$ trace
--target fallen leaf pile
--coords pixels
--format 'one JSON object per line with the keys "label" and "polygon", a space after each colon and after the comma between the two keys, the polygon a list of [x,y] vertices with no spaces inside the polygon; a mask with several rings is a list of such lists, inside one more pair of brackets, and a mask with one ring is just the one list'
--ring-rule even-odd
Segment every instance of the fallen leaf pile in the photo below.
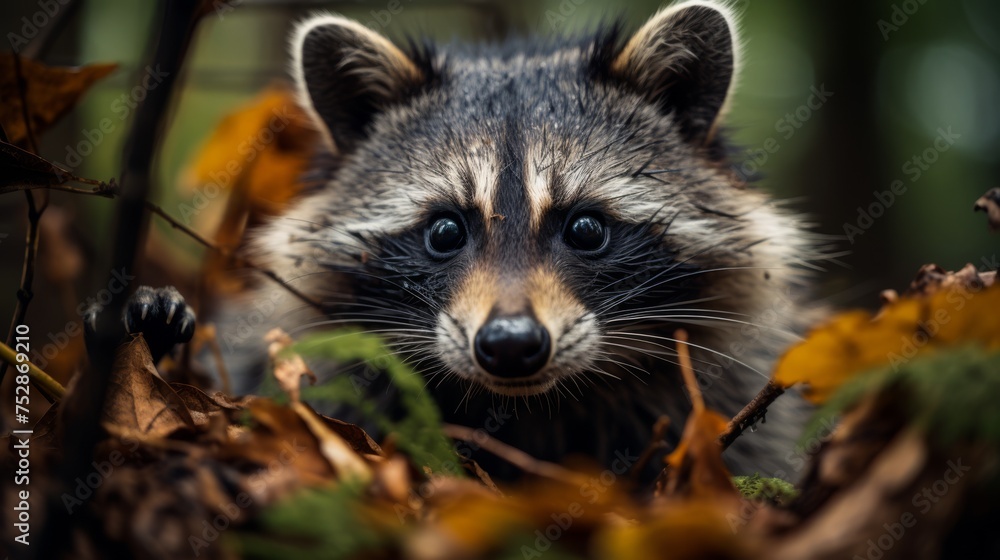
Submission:
{"label": "fallen leaf pile", "polygon": [[[449,449],[419,452],[420,445],[434,445],[435,431],[423,417],[427,397],[415,373],[388,359],[377,337],[354,331],[324,333],[289,347],[285,333],[272,333],[274,364],[286,369],[284,387],[292,397],[304,372],[297,353],[351,359],[373,358],[412,394],[413,408],[381,446],[356,426],[322,416],[294,398],[234,397],[160,379],[141,335],[120,347],[102,426],[108,435],[94,456],[94,473],[63,499],[81,528],[73,538],[76,557],[100,557],[114,549],[142,558],[401,557],[419,559],[536,557],[581,558],[838,558],[865,555],[872,542],[885,558],[929,558],[1000,544],[994,535],[971,530],[1000,513],[994,505],[1000,486],[1000,415],[990,397],[1000,393],[1000,354],[994,351],[1000,326],[978,315],[993,309],[1000,285],[969,294],[955,284],[924,295],[899,299],[847,334],[838,326],[856,314],[837,316],[789,352],[776,374],[782,376],[801,350],[817,344],[815,365],[797,379],[814,387],[812,398],[826,403],[818,415],[840,420],[835,431],[810,435],[819,443],[795,492],[782,481],[753,477],[733,481],[723,464],[717,438],[727,421],[703,405],[694,379],[687,384],[695,405],[681,441],[664,462],[664,471],[653,494],[637,493],[626,473],[584,472],[549,464],[519,485],[498,488],[468,463],[463,476],[441,467]],[[969,317],[956,315],[943,340],[895,368],[883,353],[881,369],[842,350],[856,338],[892,341],[918,327],[903,320],[950,308],[949,294],[968,298]],[[36,427],[37,470],[45,474],[61,460],[60,435],[74,408],[72,387],[66,399],[51,409]],[[848,373],[824,378],[839,367]]]}

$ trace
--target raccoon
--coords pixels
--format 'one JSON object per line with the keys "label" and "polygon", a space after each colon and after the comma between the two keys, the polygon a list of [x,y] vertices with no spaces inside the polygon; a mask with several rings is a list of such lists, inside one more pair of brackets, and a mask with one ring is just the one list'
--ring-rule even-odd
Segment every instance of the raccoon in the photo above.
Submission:
{"label": "raccoon", "polygon": [[[251,256],[324,307],[317,313],[293,299],[278,302],[294,332],[351,323],[381,334],[423,375],[447,422],[479,429],[536,457],[556,462],[578,454],[606,465],[637,456],[649,443],[652,427],[663,414],[673,420],[666,439],[676,444],[691,405],[677,366],[675,330],[685,328],[706,403],[723,414],[735,414],[765,385],[770,363],[803,327],[811,311],[801,303],[818,249],[804,222],[749,185],[731,166],[721,127],[736,79],[741,53],[735,15],[725,3],[691,0],[659,11],[631,36],[613,24],[587,37],[445,46],[413,41],[403,49],[357,22],[332,14],[315,15],[298,25],[292,40],[292,69],[301,99],[323,136],[313,190],[253,236]],[[769,410],[765,428],[739,439],[725,455],[734,472],[787,473],[786,455],[801,424],[803,406],[795,397],[781,399]],[[477,449],[472,455],[500,479],[515,475],[509,466]],[[391,408],[395,393],[383,380],[368,387],[372,397]]]}
{"label": "raccoon", "polygon": [[[333,14],[317,15],[299,24],[292,40],[294,77],[303,103],[323,137],[311,186],[286,212],[253,234],[249,255],[318,305],[306,305],[279,289],[258,292],[215,317],[223,334],[250,308],[293,333],[351,323],[384,336],[427,382],[446,422],[478,429],[537,458],[557,461],[581,455],[622,473],[634,466],[660,416],[670,417],[667,444],[678,443],[691,404],[677,364],[675,331],[684,328],[705,403],[725,415],[737,413],[765,384],[770,363],[816,313],[802,302],[821,251],[802,221],[750,186],[731,166],[721,127],[741,59],[735,17],[726,4],[697,0],[663,8],[631,36],[614,24],[584,38],[440,47],[414,42],[404,49],[358,23]],[[770,407],[765,428],[737,440],[724,457],[735,473],[791,477],[790,449],[806,411],[800,399],[785,397]],[[196,317],[175,289],[138,289],[122,316],[125,330],[147,334],[155,360],[192,336]],[[224,336],[228,370],[262,371],[261,331]],[[384,374],[358,385],[390,415],[398,408],[396,393]],[[516,469],[472,445],[461,450],[499,479],[516,478]],[[239,375],[238,392],[252,392],[258,379]],[[97,324],[95,307],[85,317],[88,338]],[[345,375],[339,365],[317,365],[329,375]]]}

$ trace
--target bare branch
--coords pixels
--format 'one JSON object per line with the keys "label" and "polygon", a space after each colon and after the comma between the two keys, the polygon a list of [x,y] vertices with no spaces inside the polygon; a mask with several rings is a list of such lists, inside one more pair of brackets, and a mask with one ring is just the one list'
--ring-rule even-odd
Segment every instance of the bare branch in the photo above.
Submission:
{"label": "bare branch", "polygon": [[152,202],[146,201],[145,206],[148,210],[166,221],[173,227],[181,231],[206,248],[234,261],[239,265],[259,272],[280,285],[303,302],[317,309],[322,309],[322,305],[289,284],[272,271],[258,266],[251,262],[234,254],[229,250],[217,246],[186,226],[178,222],[160,207]]}
{"label": "bare branch", "polygon": [[541,477],[568,483],[586,483],[587,477],[582,474],[559,465],[534,458],[523,451],[493,438],[482,431],[459,425],[445,424],[442,429],[446,435],[452,438],[475,443],[484,449],[526,472]]}
{"label": "bare branch", "polygon": [[[33,285],[35,270],[35,259],[37,252],[39,240],[39,221],[48,204],[48,191],[44,192],[41,197],[41,205],[37,203],[33,192],[26,190],[25,194],[28,206],[28,229],[26,240],[25,256],[22,271],[21,281],[17,293],[17,302],[6,339],[7,345],[13,345],[14,338],[17,326],[24,323],[28,307],[33,297]],[[20,100],[29,148],[37,155],[38,151],[29,115],[27,95],[27,84],[23,71],[19,54],[15,52],[13,56]],[[1,362],[0,367],[0,384],[2,384],[8,366],[8,362]]]}
{"label": "bare branch", "polygon": [[5,194],[11,192],[23,191],[27,193],[32,190],[47,189],[78,194],[99,196],[106,198],[114,198],[116,194],[116,188],[113,184],[101,183],[98,189],[84,189],[63,185],[39,186],[41,185],[20,185],[0,187],[0,194]]}
{"label": "bare branch", "polygon": [[724,449],[728,448],[744,431],[764,419],[768,407],[781,395],[785,392],[784,388],[770,381],[749,404],[747,404],[729,423],[725,431],[719,436],[719,440]]}

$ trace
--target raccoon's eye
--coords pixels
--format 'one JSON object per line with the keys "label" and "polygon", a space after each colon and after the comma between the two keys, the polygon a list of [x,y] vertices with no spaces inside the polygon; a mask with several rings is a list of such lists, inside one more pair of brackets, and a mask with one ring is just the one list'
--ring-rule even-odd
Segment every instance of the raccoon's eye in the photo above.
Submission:
{"label": "raccoon's eye", "polygon": [[443,215],[434,220],[426,231],[425,239],[428,252],[433,256],[439,258],[448,257],[463,246],[465,242],[465,230],[459,218],[449,215]]}
{"label": "raccoon's eye", "polygon": [[580,214],[573,217],[568,223],[565,233],[566,242],[572,247],[582,251],[595,252],[603,248],[607,243],[610,233],[599,216],[592,214]]}

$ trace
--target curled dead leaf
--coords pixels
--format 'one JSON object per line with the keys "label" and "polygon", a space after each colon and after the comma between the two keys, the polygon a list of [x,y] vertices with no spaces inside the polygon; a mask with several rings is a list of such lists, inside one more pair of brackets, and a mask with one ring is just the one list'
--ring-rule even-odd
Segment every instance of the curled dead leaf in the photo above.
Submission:
{"label": "curled dead leaf", "polygon": [[348,479],[365,484],[369,483],[373,476],[371,468],[345,440],[327,426],[310,408],[299,402],[293,402],[291,407],[300,417],[319,444],[319,450],[334,469],[340,479]]}

